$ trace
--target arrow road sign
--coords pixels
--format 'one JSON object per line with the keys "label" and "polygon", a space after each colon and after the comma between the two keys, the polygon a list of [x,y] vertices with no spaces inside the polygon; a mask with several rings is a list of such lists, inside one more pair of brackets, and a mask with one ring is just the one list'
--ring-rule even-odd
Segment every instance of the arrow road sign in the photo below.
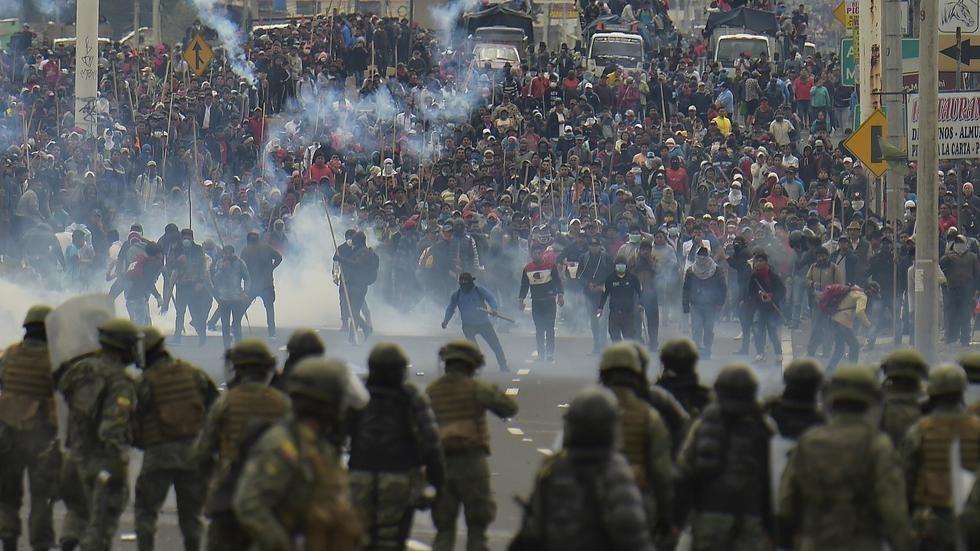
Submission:
{"label": "arrow road sign", "polygon": [[940,51],[940,53],[965,65],[970,65],[975,60],[980,60],[980,44],[974,46],[972,43],[972,38],[966,38],[959,44],[954,44]]}
{"label": "arrow road sign", "polygon": [[887,124],[886,116],[879,110],[875,110],[869,117],[844,143],[845,147],[850,151],[872,172],[879,177],[884,174],[887,169],[887,163],[884,159],[880,143],[880,139],[885,135]]}
{"label": "arrow road sign", "polygon": [[192,71],[197,76],[201,76],[208,67],[213,58],[213,51],[201,35],[197,33],[184,49],[183,56]]}

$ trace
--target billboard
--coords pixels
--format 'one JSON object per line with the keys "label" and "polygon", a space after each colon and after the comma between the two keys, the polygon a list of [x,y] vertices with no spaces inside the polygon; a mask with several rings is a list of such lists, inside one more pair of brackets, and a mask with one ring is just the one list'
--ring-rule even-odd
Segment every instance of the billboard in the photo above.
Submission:
{"label": "billboard", "polygon": [[[940,160],[973,159],[980,157],[980,92],[943,92],[939,94],[938,118],[938,155]],[[909,159],[918,159],[919,133],[919,94],[911,94],[908,99],[907,114],[907,125],[908,153]]]}

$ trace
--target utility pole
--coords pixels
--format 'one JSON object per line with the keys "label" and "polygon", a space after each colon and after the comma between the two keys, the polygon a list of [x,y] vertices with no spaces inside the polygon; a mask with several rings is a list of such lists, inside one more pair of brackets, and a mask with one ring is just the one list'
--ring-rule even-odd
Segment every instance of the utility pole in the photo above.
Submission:
{"label": "utility pole", "polygon": [[152,0],[152,45],[156,46],[162,43],[161,9],[160,0]]}
{"label": "utility pole", "polygon": [[139,33],[141,14],[141,0],[133,0],[134,8],[133,22],[135,43],[138,47],[142,45],[141,37]]}
{"label": "utility pole", "polygon": [[919,96],[918,107],[919,164],[917,170],[917,215],[915,235],[916,252],[913,276],[915,346],[929,362],[937,359],[939,314],[938,279],[938,249],[937,176],[938,156],[937,141],[938,121],[937,117],[939,97],[938,90],[938,71],[932,68],[938,67],[938,0],[924,0],[921,4]]}
{"label": "utility pole", "polygon": [[[887,138],[890,143],[897,147],[905,143],[904,127],[905,119],[902,76],[903,64],[901,28],[901,18],[906,17],[908,13],[901,8],[902,4],[899,0],[884,0],[882,13],[883,35],[882,45],[883,81],[883,94],[880,99],[885,111],[888,123]],[[886,219],[898,228],[903,214],[904,200],[904,178],[893,168],[889,166],[885,181]]]}

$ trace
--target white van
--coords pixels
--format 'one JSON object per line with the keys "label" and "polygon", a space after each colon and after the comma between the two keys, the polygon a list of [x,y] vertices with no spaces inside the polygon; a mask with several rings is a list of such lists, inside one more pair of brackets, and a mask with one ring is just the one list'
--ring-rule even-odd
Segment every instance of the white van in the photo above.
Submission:
{"label": "white van", "polygon": [[642,69],[645,62],[644,38],[637,34],[617,32],[594,33],[590,41],[587,60],[588,65],[587,70],[593,74],[599,74],[607,65],[616,64],[627,70]]}

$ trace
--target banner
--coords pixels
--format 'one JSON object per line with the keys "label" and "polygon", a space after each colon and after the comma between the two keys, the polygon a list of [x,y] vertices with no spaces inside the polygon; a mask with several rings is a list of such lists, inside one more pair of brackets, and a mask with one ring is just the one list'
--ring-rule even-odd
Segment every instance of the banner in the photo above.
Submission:
{"label": "banner", "polygon": [[[980,92],[944,92],[939,94],[938,119],[938,156],[939,160],[972,159],[980,157]],[[910,159],[918,159],[919,131],[919,94],[911,94],[908,99],[907,116],[908,155]]]}

